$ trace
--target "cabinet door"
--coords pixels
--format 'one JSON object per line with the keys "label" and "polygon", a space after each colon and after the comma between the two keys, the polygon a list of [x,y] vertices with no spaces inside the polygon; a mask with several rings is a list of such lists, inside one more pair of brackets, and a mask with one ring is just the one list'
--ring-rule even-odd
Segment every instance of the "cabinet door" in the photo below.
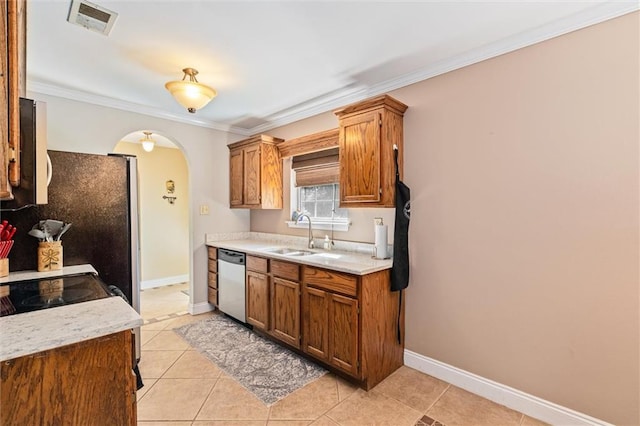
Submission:
{"label": "cabinet door", "polygon": [[0,366],[0,404],[2,411],[0,418],[0,425],[25,425],[37,423],[38,419],[44,419],[45,404],[41,403],[43,398],[42,387],[42,379],[44,372],[44,357],[41,353],[31,356],[26,356],[2,362]]}
{"label": "cabinet door", "polygon": [[255,146],[246,147],[244,150],[244,173],[243,177],[244,181],[244,191],[243,196],[245,205],[259,206],[261,202],[261,170],[260,145],[256,144]]}
{"label": "cabinet door", "polygon": [[0,185],[0,199],[12,199],[12,194],[11,187],[9,183],[9,173],[8,169],[9,165],[9,112],[8,114],[9,102],[8,61],[7,19],[7,10],[8,2],[4,1],[0,3],[0,47],[0,78],[2,82],[2,89],[0,92]]}
{"label": "cabinet door", "polygon": [[244,158],[242,149],[239,149],[230,151],[230,203],[231,207],[243,205],[243,168]]}
{"label": "cabinet door", "polygon": [[303,286],[303,311],[304,315],[303,324],[303,351],[313,356],[322,360],[328,360],[329,314],[329,299],[330,293],[312,287],[308,287],[305,283]]}
{"label": "cabinet door", "polygon": [[297,348],[300,348],[300,284],[298,283],[275,277],[272,280],[271,309],[271,317],[272,335],[277,338]]}
{"label": "cabinet door", "polygon": [[[0,6],[0,78],[2,85],[0,96],[0,199],[8,200],[13,199],[11,185],[17,186],[20,182],[20,138],[19,97],[26,97],[26,1],[11,0],[2,2]],[[10,157],[13,161],[9,162]]]}
{"label": "cabinet door", "polygon": [[369,112],[342,119],[340,123],[339,145],[340,151],[340,206],[356,203],[368,202],[375,203],[380,200],[381,190],[380,179],[381,117],[379,112]]}
{"label": "cabinet door", "polygon": [[132,371],[132,332],[126,331],[3,362],[0,368],[2,377],[1,391],[2,413],[0,425],[93,425],[98,423],[107,425],[136,425],[136,406],[135,377]]}
{"label": "cabinet door", "polygon": [[352,375],[357,375],[359,366],[358,361],[358,300],[335,294],[331,294],[329,305],[329,362],[334,366]]}
{"label": "cabinet door", "polygon": [[269,280],[267,275],[251,271],[247,271],[246,276],[246,302],[247,322],[255,327],[265,331],[269,328]]}

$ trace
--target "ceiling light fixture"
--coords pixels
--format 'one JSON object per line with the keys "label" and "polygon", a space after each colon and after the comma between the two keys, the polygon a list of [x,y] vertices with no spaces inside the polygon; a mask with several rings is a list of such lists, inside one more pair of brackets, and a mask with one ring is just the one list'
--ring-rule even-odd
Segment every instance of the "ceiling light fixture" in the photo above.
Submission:
{"label": "ceiling light fixture", "polygon": [[151,152],[154,148],[155,142],[151,137],[152,132],[144,131],[143,130],[144,136],[145,134],[144,138],[140,139],[140,141],[142,144],[143,149],[147,152]]}
{"label": "ceiling light fixture", "polygon": [[[177,102],[186,108],[190,113],[194,113],[208,104],[217,94],[214,89],[198,82],[196,78],[198,71],[192,67],[183,69],[184,75],[182,80],[178,81],[171,81],[165,84],[165,88],[173,95]],[[188,75],[190,80],[185,80]]]}

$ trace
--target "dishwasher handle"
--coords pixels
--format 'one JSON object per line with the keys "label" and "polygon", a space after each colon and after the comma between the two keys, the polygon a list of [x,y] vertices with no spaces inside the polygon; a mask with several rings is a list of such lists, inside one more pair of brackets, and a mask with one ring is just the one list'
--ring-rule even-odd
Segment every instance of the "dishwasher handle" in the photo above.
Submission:
{"label": "dishwasher handle", "polygon": [[219,260],[234,264],[243,265],[245,264],[245,255],[244,253],[223,249],[218,249],[218,260]]}

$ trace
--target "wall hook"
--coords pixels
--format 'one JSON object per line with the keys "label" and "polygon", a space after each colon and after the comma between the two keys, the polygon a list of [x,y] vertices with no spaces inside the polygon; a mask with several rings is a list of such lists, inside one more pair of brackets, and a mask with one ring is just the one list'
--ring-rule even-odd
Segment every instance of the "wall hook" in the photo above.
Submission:
{"label": "wall hook", "polygon": [[162,198],[168,200],[168,202],[173,205],[177,197],[169,196],[164,195]]}

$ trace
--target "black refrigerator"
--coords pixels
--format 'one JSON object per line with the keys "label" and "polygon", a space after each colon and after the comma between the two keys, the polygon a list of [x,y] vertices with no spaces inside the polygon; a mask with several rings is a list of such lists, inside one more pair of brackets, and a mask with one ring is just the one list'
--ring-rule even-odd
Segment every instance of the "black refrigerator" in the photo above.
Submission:
{"label": "black refrigerator", "polygon": [[41,220],[52,219],[73,223],[71,227],[62,237],[63,266],[90,264],[96,269],[101,279],[108,285],[114,285],[122,291],[134,309],[140,313],[139,297],[140,285],[137,161],[135,157],[117,154],[101,155],[48,150],[51,163],[52,175],[48,190],[48,204],[26,207],[13,211],[6,211],[2,205],[1,217],[19,229],[14,236],[15,243],[9,255],[9,267],[12,272],[22,270],[36,270],[38,240],[28,235],[28,231]]}

